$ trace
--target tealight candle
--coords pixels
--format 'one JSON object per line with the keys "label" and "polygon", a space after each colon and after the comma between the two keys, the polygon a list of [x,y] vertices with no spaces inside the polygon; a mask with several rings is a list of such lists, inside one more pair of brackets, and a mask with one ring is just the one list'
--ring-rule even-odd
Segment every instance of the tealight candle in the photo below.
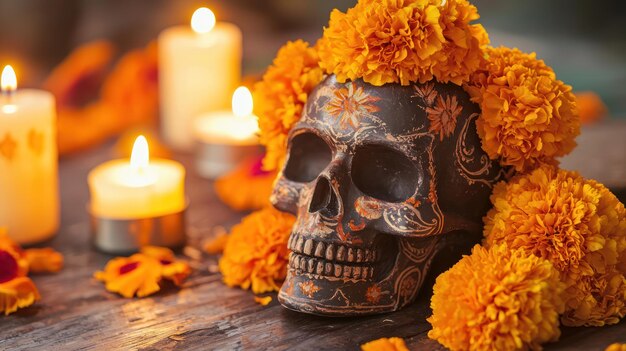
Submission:
{"label": "tealight candle", "polygon": [[6,227],[11,238],[21,244],[31,244],[47,240],[55,234],[59,226],[58,155],[56,140],[56,117],[54,97],[48,91],[25,89],[17,90],[17,78],[11,66],[7,66],[2,70],[0,104],[0,227]]}
{"label": "tealight candle", "polygon": [[159,159],[150,160],[147,140],[140,135],[135,142],[130,160],[123,159],[110,161],[96,167],[89,173],[88,180],[91,196],[90,211],[94,219],[95,243],[97,247],[107,252],[129,252],[146,245],[181,246],[184,242],[184,224],[182,217],[187,204],[184,189],[185,169],[180,163],[171,160]]}
{"label": "tealight candle", "polygon": [[197,118],[194,123],[194,131],[197,144],[196,164],[199,175],[212,179],[216,178],[233,169],[242,161],[254,154],[258,154],[260,150],[258,136],[259,129],[257,117],[253,113],[253,102],[251,92],[246,87],[239,87],[233,94],[231,111],[219,111],[203,115]]}
{"label": "tealight candle", "polygon": [[214,15],[208,8],[200,8],[192,15],[191,26],[180,26],[167,29],[159,35],[159,80],[162,118],[162,133],[166,141],[172,146],[181,150],[191,150],[193,146],[192,124],[195,117],[203,113],[228,108],[230,93],[239,83],[241,79],[242,37],[240,29],[231,23],[217,22]]}

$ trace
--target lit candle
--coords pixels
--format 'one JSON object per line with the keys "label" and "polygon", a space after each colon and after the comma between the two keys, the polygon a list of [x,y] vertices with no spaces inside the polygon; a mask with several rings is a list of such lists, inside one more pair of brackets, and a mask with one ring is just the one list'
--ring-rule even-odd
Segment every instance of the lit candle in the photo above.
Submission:
{"label": "lit candle", "polygon": [[186,203],[184,189],[185,168],[177,162],[171,160],[159,159],[149,160],[149,149],[145,137],[139,136],[135,142],[130,160],[124,159],[110,161],[98,166],[90,172],[88,179],[91,195],[90,209],[92,214],[100,218],[117,219],[132,219],[153,218],[181,212],[185,209]]}
{"label": "lit candle", "polygon": [[258,126],[258,119],[253,113],[253,102],[251,92],[246,87],[238,87],[233,94],[231,111],[226,110],[208,113],[197,118],[194,123],[194,130],[195,138],[198,144],[197,151],[197,167],[200,175],[213,179],[233,169],[246,158],[259,153]]}
{"label": "lit candle", "polygon": [[161,33],[159,37],[159,79],[162,120],[162,132],[166,141],[174,147],[183,150],[189,150],[193,147],[192,128],[194,118],[202,113],[227,108],[230,100],[230,93],[241,81],[242,34],[238,27],[230,23],[217,22],[213,13],[208,8],[200,8],[192,15],[191,26],[181,26],[170,28]]}
{"label": "lit candle", "polygon": [[17,79],[12,66],[5,66],[2,72],[0,90],[0,227],[7,227],[9,236],[20,244],[31,244],[50,239],[58,230],[59,222],[58,166],[58,155],[56,141],[56,127],[55,100],[49,92],[39,90],[23,89],[17,90]]}

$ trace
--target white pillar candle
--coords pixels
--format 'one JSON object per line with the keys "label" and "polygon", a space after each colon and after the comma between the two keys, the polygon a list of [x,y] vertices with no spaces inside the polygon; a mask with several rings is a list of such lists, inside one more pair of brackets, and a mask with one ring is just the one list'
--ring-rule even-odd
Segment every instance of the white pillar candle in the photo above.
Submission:
{"label": "white pillar candle", "polygon": [[162,133],[166,141],[172,146],[181,150],[190,150],[193,146],[193,119],[202,113],[227,108],[230,100],[230,92],[234,90],[241,80],[242,38],[240,29],[232,24],[220,22],[215,23],[215,17],[209,9],[201,8],[192,15],[191,26],[180,26],[167,29],[160,34],[158,42],[159,50],[159,75]]}
{"label": "white pillar candle", "polygon": [[259,152],[258,125],[258,118],[253,113],[253,100],[250,91],[244,87],[239,87],[232,95],[232,109],[213,112],[202,115],[194,121],[194,136],[197,143],[196,166],[199,174],[204,177],[214,179],[233,169],[245,159]]}
{"label": "white pillar candle", "polygon": [[54,97],[47,91],[24,89],[17,90],[17,81],[12,66],[6,66],[2,73],[0,103],[0,227],[7,227],[9,236],[19,244],[32,244],[49,239],[57,232],[59,225],[58,154],[56,140],[56,117]]}
{"label": "white pillar candle", "polygon": [[90,209],[93,215],[100,218],[117,219],[138,219],[158,217],[176,213],[183,211],[186,206],[184,187],[185,169],[180,163],[170,160],[161,159],[149,160],[149,152],[146,139],[141,135],[135,142],[130,160],[113,160],[100,165],[91,171],[88,177],[91,199]]}

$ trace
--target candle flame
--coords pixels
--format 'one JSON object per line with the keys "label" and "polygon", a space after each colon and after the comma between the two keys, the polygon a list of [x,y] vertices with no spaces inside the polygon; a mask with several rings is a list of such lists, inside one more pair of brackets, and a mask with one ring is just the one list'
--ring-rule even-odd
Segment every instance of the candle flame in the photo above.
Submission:
{"label": "candle flame", "polygon": [[131,168],[139,171],[143,170],[147,168],[149,164],[149,149],[148,144],[146,139],[143,135],[139,135],[135,140],[131,155],[130,162]]}
{"label": "candle flame", "polygon": [[196,10],[193,14],[191,20],[191,26],[193,31],[200,34],[210,32],[216,24],[216,19],[214,13],[209,9],[205,7],[201,7]]}
{"label": "candle flame", "polygon": [[15,72],[11,65],[6,65],[3,70],[0,80],[0,90],[4,93],[11,93],[17,89],[17,80]]}
{"label": "candle flame", "polygon": [[253,100],[252,95],[249,89],[243,86],[237,88],[233,94],[232,101],[232,110],[234,115],[238,117],[244,117],[252,115],[253,109]]}

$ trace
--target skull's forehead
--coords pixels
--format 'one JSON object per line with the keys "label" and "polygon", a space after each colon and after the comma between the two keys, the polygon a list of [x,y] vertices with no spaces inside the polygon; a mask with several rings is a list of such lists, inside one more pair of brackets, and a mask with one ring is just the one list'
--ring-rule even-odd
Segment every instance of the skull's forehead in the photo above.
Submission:
{"label": "skull's forehead", "polygon": [[370,143],[404,145],[408,148],[421,147],[420,143],[415,141],[421,136],[427,136],[428,121],[422,99],[416,97],[414,87],[391,84],[380,87],[374,87],[359,80],[352,82],[341,83],[337,82],[334,76],[330,76],[314,90],[308,100],[302,119],[294,128],[293,133],[299,133],[306,129],[320,132],[322,137],[332,138],[328,141],[338,147],[345,146],[351,147]]}

